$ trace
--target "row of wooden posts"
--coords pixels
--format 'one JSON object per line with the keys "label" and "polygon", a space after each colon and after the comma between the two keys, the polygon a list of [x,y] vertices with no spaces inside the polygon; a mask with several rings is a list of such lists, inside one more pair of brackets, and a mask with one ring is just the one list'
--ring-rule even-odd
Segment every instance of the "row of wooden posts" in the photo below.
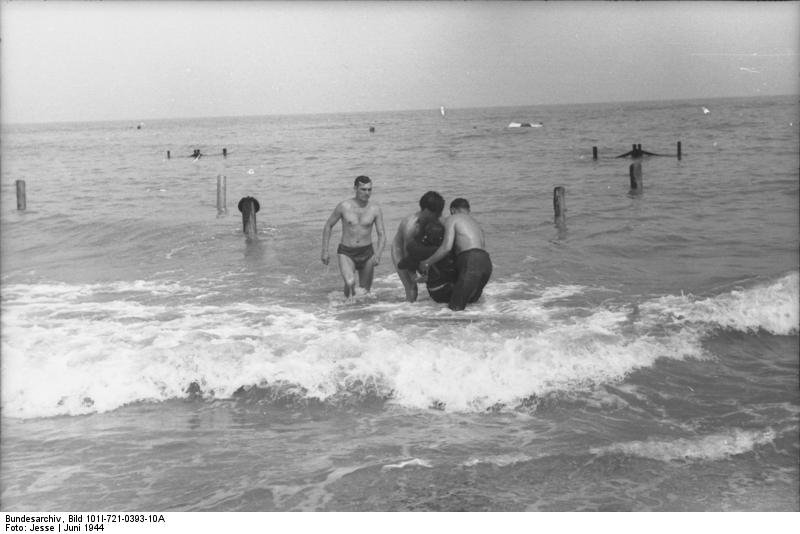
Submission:
{"label": "row of wooden posts", "polygon": [[[554,188],[553,196],[554,218],[555,224],[560,227],[564,226],[566,219],[566,201],[565,203],[566,189],[562,186],[558,186]],[[643,190],[643,181],[642,164],[639,159],[630,164],[629,168],[630,188],[630,193],[635,194],[640,194]]]}
{"label": "row of wooden posts", "polygon": [[[257,235],[256,214],[260,208],[258,201],[251,196],[241,198],[238,204],[238,209],[242,213],[243,231],[249,239]],[[631,155],[635,161],[629,165],[630,189],[632,193],[642,192],[643,186],[641,154],[658,155],[643,151],[640,144],[634,144],[631,151],[618,157],[624,157]],[[566,191],[563,186],[554,187],[553,202],[555,223],[560,226],[565,225],[566,204],[565,199]],[[227,214],[226,175],[217,175],[217,203],[218,217]],[[16,180],[17,210],[25,210],[27,205],[26,194],[26,185],[24,180]],[[677,157],[681,160],[681,143],[680,140],[677,144]],[[597,147],[593,147],[593,159],[597,160]],[[223,148],[223,157],[227,157],[227,150]],[[199,150],[195,150],[195,157],[200,157]],[[167,157],[170,158],[170,152],[167,150]]]}
{"label": "row of wooden posts", "polygon": [[[672,157],[672,155],[667,155],[654,153],[642,150],[642,144],[632,144],[632,150],[624,154],[616,156],[616,158],[620,158],[630,156],[634,158],[639,158],[644,155],[655,156],[667,156]],[[677,153],[676,155],[678,160],[682,160],[682,146],[680,140],[677,143]],[[598,150],[597,146],[592,146],[593,154],[593,160],[598,160]]]}

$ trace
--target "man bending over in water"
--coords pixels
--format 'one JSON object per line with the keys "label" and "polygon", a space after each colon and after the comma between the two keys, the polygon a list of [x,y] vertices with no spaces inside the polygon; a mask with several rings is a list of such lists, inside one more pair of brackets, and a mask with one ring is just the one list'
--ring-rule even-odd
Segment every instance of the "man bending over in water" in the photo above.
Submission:
{"label": "man bending over in water", "polygon": [[[419,262],[435,253],[443,241],[444,233],[444,226],[437,220],[433,220],[427,223],[421,235],[407,245],[408,255],[396,265],[399,269],[418,270]],[[436,263],[431,265],[425,274],[426,287],[431,298],[438,303],[448,303],[452,295],[454,283],[457,279],[457,274],[454,254],[448,253],[443,259]]]}
{"label": "man bending over in water", "polygon": [[419,200],[420,211],[407,216],[401,221],[393,241],[391,251],[393,261],[399,277],[403,284],[408,302],[415,302],[418,295],[415,268],[401,267],[400,263],[409,256],[409,244],[413,242],[416,237],[421,237],[426,224],[431,221],[437,221],[441,215],[445,204],[443,197],[435,191],[428,191]]}
{"label": "man bending over in water", "polygon": [[492,273],[492,263],[488,253],[484,250],[485,246],[485,237],[483,231],[477,222],[470,214],[470,207],[468,201],[462,198],[457,198],[451,202],[450,207],[451,216],[444,221],[445,231],[443,242],[437,251],[430,257],[420,262],[420,270],[427,271],[429,267],[445,257],[452,249],[456,254],[456,266],[458,274],[449,303],[449,308],[456,311],[465,309],[467,303],[476,302],[480,297],[484,288]]}
{"label": "man bending over in water", "polygon": [[[339,267],[344,281],[344,291],[345,297],[355,296],[355,276],[358,271],[359,286],[368,292],[371,288],[374,274],[374,266],[379,263],[386,241],[382,214],[379,204],[369,202],[372,191],[372,180],[366,176],[358,176],[354,182],[355,198],[344,200],[338,204],[324,225],[321,261],[327,266],[329,262],[329,243],[333,226],[342,220],[342,238],[337,250]],[[378,240],[376,253],[373,247],[372,238],[372,226],[375,226]]]}

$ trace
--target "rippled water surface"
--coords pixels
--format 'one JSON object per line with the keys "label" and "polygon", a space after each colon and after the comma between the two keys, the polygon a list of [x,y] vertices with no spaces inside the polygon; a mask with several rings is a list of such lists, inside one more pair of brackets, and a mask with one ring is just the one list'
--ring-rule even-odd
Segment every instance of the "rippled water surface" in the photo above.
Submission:
{"label": "rippled water surface", "polygon": [[[445,119],[438,111],[157,121],[143,124],[107,123],[5,126],[2,137],[2,508],[6,510],[282,511],[287,510],[577,511],[582,510],[799,510],[798,428],[798,103],[796,97],[569,106],[449,110]],[[371,294],[345,302],[338,270],[319,261],[322,226],[336,203],[352,195],[352,180],[361,173],[372,177],[389,239],[426,190],[468,198],[485,231],[495,270],[480,302],[457,314],[423,296],[409,305],[385,251]],[[246,242],[236,204],[245,195],[259,199],[258,240]],[[630,145],[658,154],[642,160],[644,191],[629,191]],[[552,197],[554,186],[566,187],[566,225],[554,226]],[[15,210],[15,180],[26,180],[28,210]],[[217,213],[217,175],[226,176],[227,213]],[[510,122],[542,122],[541,128],[507,128]]]}

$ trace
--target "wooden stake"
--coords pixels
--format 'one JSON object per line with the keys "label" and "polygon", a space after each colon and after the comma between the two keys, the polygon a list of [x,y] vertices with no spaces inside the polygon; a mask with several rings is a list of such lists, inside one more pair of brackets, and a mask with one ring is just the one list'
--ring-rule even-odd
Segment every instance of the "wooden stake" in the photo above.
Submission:
{"label": "wooden stake", "polygon": [[248,196],[241,199],[238,204],[238,210],[242,213],[243,231],[246,235],[248,239],[255,239],[257,235],[256,213],[260,210],[260,205],[256,199]]}
{"label": "wooden stake", "polygon": [[640,161],[636,161],[630,165],[629,169],[630,177],[630,186],[631,190],[637,192],[641,192],[643,188],[642,165]]}
{"label": "wooden stake", "polygon": [[596,146],[593,146],[593,160],[597,160],[598,158],[598,151]]}
{"label": "wooden stake", "polygon": [[16,180],[16,186],[17,208],[19,210],[26,210],[26,185],[24,180]]}
{"label": "wooden stake", "polygon": [[558,186],[554,188],[553,196],[554,216],[555,225],[561,226],[565,224],[565,214],[566,210],[565,203],[565,188],[562,186]]}
{"label": "wooden stake", "polygon": [[681,146],[681,142],[679,140],[677,143],[677,159],[680,160],[681,160],[682,156]]}
{"label": "wooden stake", "polygon": [[218,175],[217,180],[217,205],[218,215],[227,214],[226,199],[226,177],[223,175]]}

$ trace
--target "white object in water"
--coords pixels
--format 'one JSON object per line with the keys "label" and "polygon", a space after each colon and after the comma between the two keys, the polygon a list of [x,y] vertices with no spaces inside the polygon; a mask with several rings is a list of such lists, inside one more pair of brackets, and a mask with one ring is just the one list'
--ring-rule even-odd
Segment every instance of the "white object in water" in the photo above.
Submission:
{"label": "white object in water", "polygon": [[541,123],[525,123],[511,122],[508,126],[509,128],[530,127],[541,127],[544,125]]}
{"label": "white object in water", "polygon": [[707,107],[703,106],[702,109],[704,114],[709,114],[710,112],[710,111]]}

